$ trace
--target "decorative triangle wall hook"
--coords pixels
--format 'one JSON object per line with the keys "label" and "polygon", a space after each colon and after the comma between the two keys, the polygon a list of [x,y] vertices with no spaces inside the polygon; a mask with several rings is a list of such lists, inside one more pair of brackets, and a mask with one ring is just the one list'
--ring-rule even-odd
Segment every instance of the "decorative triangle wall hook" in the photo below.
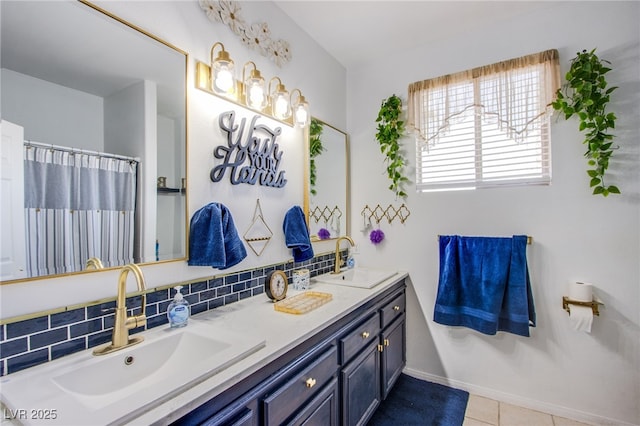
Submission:
{"label": "decorative triangle wall hook", "polygon": [[262,211],[259,199],[257,199],[256,205],[252,222],[251,224],[243,236],[244,239],[249,246],[256,255],[260,256],[268,244],[273,235],[273,233],[264,220]]}

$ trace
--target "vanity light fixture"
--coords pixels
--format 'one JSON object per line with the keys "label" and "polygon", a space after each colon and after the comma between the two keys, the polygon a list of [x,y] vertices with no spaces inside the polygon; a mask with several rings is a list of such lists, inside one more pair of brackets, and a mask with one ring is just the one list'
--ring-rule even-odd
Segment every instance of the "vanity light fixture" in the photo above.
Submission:
{"label": "vanity light fixture", "polygon": [[[304,127],[310,125],[310,116],[309,105],[305,98],[302,94],[300,90],[296,88],[291,92],[290,103],[292,107],[293,113],[293,117],[294,125],[300,127]],[[298,95],[297,100],[294,101],[294,95],[297,91]]]}
{"label": "vanity light fixture", "polygon": [[[238,105],[249,108],[289,126],[305,127],[310,125],[310,114],[309,105],[299,89],[294,89],[290,94],[286,89],[280,78],[276,76],[270,79],[268,87],[265,91],[265,81],[253,60],[246,62],[242,68],[242,79],[236,79],[234,73],[234,62],[222,43],[216,42],[211,48],[209,64],[196,60],[196,74],[195,85],[198,89],[225,99]],[[295,114],[292,114],[292,105],[294,106]],[[297,97],[293,94],[298,91]]]}
{"label": "vanity light fixture", "polygon": [[[267,95],[265,89],[265,81],[260,72],[257,68],[254,62],[250,61],[243,66],[242,77],[242,84],[239,86],[243,89],[244,103],[250,108],[261,112],[267,105]],[[245,72],[248,64],[254,66],[248,77],[245,78]]]}
{"label": "vanity light fixture", "polygon": [[[289,93],[282,82],[279,77],[273,77],[269,83],[269,90],[268,90],[270,99],[271,113],[275,119],[286,120],[291,116],[291,110]],[[279,81],[274,92],[271,89],[271,85],[275,79]]]}
{"label": "vanity light fixture", "polygon": [[[229,53],[224,48],[224,44],[217,42],[212,46],[210,55],[211,63],[211,87],[214,93],[227,97],[235,97],[234,61],[230,57]],[[220,47],[222,51],[219,51],[217,56],[214,60],[214,51],[216,47]]]}

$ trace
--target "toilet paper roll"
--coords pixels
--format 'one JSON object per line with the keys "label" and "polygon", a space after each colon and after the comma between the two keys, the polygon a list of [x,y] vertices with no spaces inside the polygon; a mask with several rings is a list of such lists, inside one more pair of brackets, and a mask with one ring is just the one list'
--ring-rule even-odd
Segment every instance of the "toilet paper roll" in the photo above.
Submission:
{"label": "toilet paper roll", "polygon": [[572,300],[584,302],[591,302],[593,299],[592,284],[588,283],[578,282],[570,283],[568,294],[568,299]]}
{"label": "toilet paper roll", "polygon": [[574,305],[569,306],[570,311],[569,316],[571,324],[576,331],[585,332],[590,333],[593,320],[593,311],[591,307],[582,306]]}

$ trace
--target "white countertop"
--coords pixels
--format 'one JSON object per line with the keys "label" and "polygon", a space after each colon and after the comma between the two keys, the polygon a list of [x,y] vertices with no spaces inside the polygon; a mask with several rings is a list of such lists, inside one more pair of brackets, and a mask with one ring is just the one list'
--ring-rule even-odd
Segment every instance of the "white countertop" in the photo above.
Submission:
{"label": "white countertop", "polygon": [[[330,293],[333,297],[331,301],[305,314],[297,315],[276,311],[272,302],[264,295],[256,296],[193,316],[190,322],[206,326],[211,323],[213,329],[222,327],[227,332],[256,336],[265,341],[265,346],[207,379],[189,388],[171,399],[152,408],[127,424],[134,425],[167,424],[178,419],[255,372],[327,326],[329,322],[345,316],[356,309],[363,303],[382,293],[388,288],[407,276],[407,272],[400,272],[371,289],[365,289],[321,283],[312,278],[310,290]],[[23,376],[30,374],[37,374],[40,367],[50,367],[58,361],[53,361],[42,366],[38,366],[13,374]],[[301,292],[290,289],[287,295],[292,296]],[[162,326],[141,334],[150,333],[169,326]],[[106,423],[97,416],[95,425]],[[53,421],[39,424],[57,424]],[[45,407],[53,409],[57,407]]]}

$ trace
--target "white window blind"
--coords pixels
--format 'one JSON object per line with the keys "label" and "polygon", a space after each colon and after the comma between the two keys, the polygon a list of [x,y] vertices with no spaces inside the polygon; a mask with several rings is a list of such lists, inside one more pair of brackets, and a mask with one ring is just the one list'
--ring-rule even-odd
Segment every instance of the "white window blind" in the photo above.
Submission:
{"label": "white window blind", "polygon": [[468,189],[504,185],[533,184],[549,184],[551,177],[551,162],[549,132],[550,105],[560,82],[557,51],[553,50],[434,79],[413,83],[409,88],[409,124],[417,133],[417,189],[422,191],[452,189]]}

